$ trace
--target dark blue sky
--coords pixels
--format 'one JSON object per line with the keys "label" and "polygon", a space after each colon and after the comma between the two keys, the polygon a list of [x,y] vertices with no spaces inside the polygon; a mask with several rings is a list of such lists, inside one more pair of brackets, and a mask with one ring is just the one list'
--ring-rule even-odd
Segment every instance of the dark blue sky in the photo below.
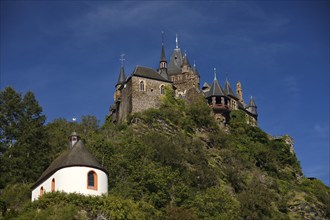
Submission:
{"label": "dark blue sky", "polygon": [[114,86],[117,80],[120,66],[119,54],[126,53],[125,72],[130,75],[136,64],[156,68],[159,62],[161,45],[161,31],[165,32],[166,55],[168,59],[175,46],[175,34],[178,33],[180,49],[186,51],[191,64],[195,61],[201,77],[201,83],[213,81],[213,68],[217,67],[217,77],[222,86],[227,75],[233,87],[239,79],[242,84],[245,101],[252,95],[258,106],[260,128],[273,135],[289,134],[295,141],[295,150],[305,175],[320,178],[329,186],[329,18],[329,1],[173,1],[141,2],[125,1],[121,2],[91,1],[57,1],[1,1],[1,89],[10,85],[23,94],[30,89],[35,94],[47,117],[48,122],[61,117],[69,120],[74,117],[90,114],[103,121],[113,100]]}

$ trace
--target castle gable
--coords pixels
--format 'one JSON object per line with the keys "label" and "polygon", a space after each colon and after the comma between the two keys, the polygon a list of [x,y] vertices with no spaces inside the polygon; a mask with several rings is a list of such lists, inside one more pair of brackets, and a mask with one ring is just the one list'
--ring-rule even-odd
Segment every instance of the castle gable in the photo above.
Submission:
{"label": "castle gable", "polygon": [[166,82],[171,82],[163,77],[158,73],[154,70],[150,68],[141,66],[137,66],[134,70],[132,74],[132,76],[136,76],[151,79]]}

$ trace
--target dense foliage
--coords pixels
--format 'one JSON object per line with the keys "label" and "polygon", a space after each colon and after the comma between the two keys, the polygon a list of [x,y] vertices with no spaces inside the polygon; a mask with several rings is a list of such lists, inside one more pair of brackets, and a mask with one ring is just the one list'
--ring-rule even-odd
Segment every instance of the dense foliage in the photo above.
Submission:
{"label": "dense foliage", "polygon": [[[130,116],[127,123],[113,125],[109,117],[102,127],[94,116],[84,116],[80,123],[69,122],[64,119],[57,119],[45,126],[41,108],[36,101],[30,101],[35,107],[34,114],[28,113],[27,101],[23,102],[21,96],[12,89],[8,88],[1,92],[1,102],[6,104],[1,109],[1,147],[3,153],[1,157],[1,187],[0,206],[5,219],[181,219],[326,219],[330,217],[330,189],[318,180],[309,180],[302,176],[300,165],[284,138],[273,138],[258,128],[247,125],[242,111],[232,111],[230,126],[220,128],[213,118],[210,110],[202,98],[190,104],[176,98],[167,90],[160,109],[152,109]],[[37,168],[22,168],[22,176],[16,174],[15,178],[10,178],[14,170],[20,171],[20,167],[13,168],[12,162],[6,159],[15,150],[25,153],[41,147],[48,147],[44,153],[48,163],[60,154],[67,146],[66,138],[74,129],[81,135],[89,149],[109,172],[109,196],[89,197],[73,194],[49,193],[36,202],[30,202],[30,184],[38,178],[46,165],[36,162]],[[19,130],[26,125],[23,121],[41,118],[34,126],[31,132]],[[41,129],[45,142],[41,143],[34,130]],[[27,161],[25,154],[17,154],[17,160]],[[28,172],[34,171],[35,176],[31,176]],[[8,95],[15,101],[9,102]],[[38,144],[31,147],[30,142]]]}

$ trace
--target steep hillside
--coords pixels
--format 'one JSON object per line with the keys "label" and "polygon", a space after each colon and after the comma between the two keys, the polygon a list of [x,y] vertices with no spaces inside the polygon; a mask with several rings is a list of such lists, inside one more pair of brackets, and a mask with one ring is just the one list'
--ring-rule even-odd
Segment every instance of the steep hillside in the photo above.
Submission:
{"label": "steep hillside", "polygon": [[[232,111],[230,126],[221,127],[215,122],[207,105],[200,99],[189,105],[180,100],[174,98],[172,94],[166,94],[161,109],[153,109],[131,116],[126,124],[112,125],[110,117],[100,129],[96,124],[94,119],[90,118],[83,123],[76,125],[76,130],[80,133],[89,149],[109,172],[109,195],[101,197],[87,197],[73,194],[49,193],[36,202],[29,202],[29,184],[9,184],[2,190],[0,203],[3,209],[4,219],[152,219],[328,219],[330,215],[330,190],[320,180],[310,180],[304,177],[295,154],[286,142],[286,137],[275,139],[258,128],[247,125],[243,114],[239,111]],[[53,157],[63,150],[65,137],[74,124],[58,119],[46,126]]]}

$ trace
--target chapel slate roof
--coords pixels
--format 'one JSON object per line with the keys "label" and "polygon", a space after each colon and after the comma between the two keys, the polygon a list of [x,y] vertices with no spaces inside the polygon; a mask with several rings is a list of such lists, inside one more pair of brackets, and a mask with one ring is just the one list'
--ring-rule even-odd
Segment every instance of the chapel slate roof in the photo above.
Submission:
{"label": "chapel slate roof", "polygon": [[134,70],[132,74],[132,76],[136,76],[141,77],[152,79],[167,82],[171,82],[163,77],[158,73],[154,70],[150,68],[141,66],[137,66]]}
{"label": "chapel slate roof", "polygon": [[82,140],[78,140],[74,145],[74,146],[66,151],[54,160],[50,165],[42,174],[39,178],[34,184],[31,188],[33,189],[57,171],[63,168],[75,166],[86,167],[90,167],[102,170],[108,174],[107,170],[101,166],[101,165],[96,159],[86,148]]}
{"label": "chapel slate roof", "polygon": [[228,96],[230,96],[237,99],[237,98],[232,89],[228,80],[226,80],[224,89],[224,93]]}
{"label": "chapel slate roof", "polygon": [[210,89],[206,95],[206,98],[212,97],[216,96],[214,97],[221,96],[225,96],[225,95],[220,85],[219,84],[218,80],[215,78],[212,84]]}

